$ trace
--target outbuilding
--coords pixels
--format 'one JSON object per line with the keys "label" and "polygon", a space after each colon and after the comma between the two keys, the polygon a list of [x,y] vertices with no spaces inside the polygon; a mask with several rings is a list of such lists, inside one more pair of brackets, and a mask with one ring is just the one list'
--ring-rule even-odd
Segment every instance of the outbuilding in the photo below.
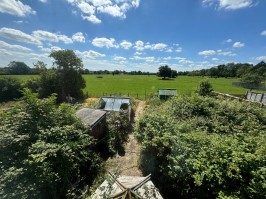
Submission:
{"label": "outbuilding", "polygon": [[158,91],[158,95],[159,99],[167,99],[169,98],[177,95],[177,90],[173,88],[159,88]]}
{"label": "outbuilding", "polygon": [[91,134],[94,138],[98,139],[102,137],[103,136],[106,129],[106,111],[101,110],[97,110],[88,108],[82,108],[76,112],[76,116],[81,119],[81,122],[85,125],[91,128]]}
{"label": "outbuilding", "polygon": [[110,174],[110,179],[104,181],[92,196],[92,199],[100,199],[104,198],[117,199],[129,199],[133,198],[138,199],[146,199],[150,198],[157,199],[163,199],[163,198],[151,180],[151,175],[146,176],[148,177],[126,176],[121,176],[115,177],[114,175]]}
{"label": "outbuilding", "polygon": [[98,105],[98,109],[104,110],[107,111],[114,111],[118,112],[122,110],[125,111],[127,111],[129,116],[130,116],[131,112],[131,99],[127,97],[101,97]]}

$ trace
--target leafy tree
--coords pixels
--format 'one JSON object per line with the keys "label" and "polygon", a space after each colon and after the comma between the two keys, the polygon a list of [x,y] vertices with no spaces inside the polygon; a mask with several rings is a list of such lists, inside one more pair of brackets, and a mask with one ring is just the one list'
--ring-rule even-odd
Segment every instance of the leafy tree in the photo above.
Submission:
{"label": "leafy tree", "polygon": [[83,96],[82,89],[86,87],[85,81],[82,76],[82,71],[83,67],[82,60],[76,56],[73,50],[58,50],[60,51],[55,51],[50,54],[49,57],[52,57],[55,61],[54,60],[54,64],[56,67],[56,72],[58,76],[58,95],[59,99],[64,101],[70,96],[76,98],[80,98]]}
{"label": "leafy tree", "polygon": [[249,72],[251,68],[249,64],[242,64],[238,69],[236,75],[236,77],[241,77],[246,74],[249,73]]}
{"label": "leafy tree", "polygon": [[166,79],[166,77],[169,77],[170,79],[171,75],[171,68],[166,65],[164,66],[160,66],[159,69],[158,75],[159,77],[163,77],[163,79]]}
{"label": "leafy tree", "polygon": [[59,79],[60,81],[59,75],[56,70],[43,70],[40,74],[40,76],[38,80],[38,84],[39,88],[38,89],[38,93],[41,98],[45,98],[49,96],[54,93],[58,94],[59,96],[60,92],[60,84]]}
{"label": "leafy tree", "polygon": [[21,87],[21,85],[19,81],[17,79],[9,77],[0,77],[0,102],[16,99],[14,98],[20,98],[22,95],[20,91]]}
{"label": "leafy tree", "polygon": [[75,110],[65,103],[57,107],[55,103],[56,99],[54,95],[44,100],[39,99],[27,89],[25,89],[22,103],[17,107],[11,111],[0,115],[0,141],[1,145],[0,150],[1,155],[0,158],[0,198],[6,198],[10,199],[14,198],[66,198],[67,194],[71,198],[75,196],[75,187],[85,182],[87,183],[91,181],[97,173],[101,162],[97,154],[92,149],[94,142],[86,127],[84,127],[74,115]]}
{"label": "leafy tree", "polygon": [[218,69],[214,67],[212,68],[210,68],[206,74],[208,76],[215,77],[219,77]]}
{"label": "leafy tree", "polygon": [[47,64],[45,64],[45,63],[41,61],[37,61],[37,62],[33,64],[35,68],[34,69],[37,74],[41,74],[40,73],[47,70]]}
{"label": "leafy tree", "polygon": [[31,70],[29,66],[28,66],[23,62],[12,61],[12,63],[11,61],[8,65],[8,68],[9,74],[18,75],[26,74],[30,74]]}
{"label": "leafy tree", "polygon": [[209,82],[208,80],[204,80],[200,82],[200,84],[199,89],[195,92],[197,93],[201,96],[212,96],[213,94],[213,90],[212,86]]}
{"label": "leafy tree", "polygon": [[171,70],[171,78],[176,78],[178,75],[176,70]]}
{"label": "leafy tree", "polygon": [[261,74],[253,73],[248,73],[246,74],[241,77],[241,81],[242,83],[253,84],[260,84],[264,79],[262,75]]}

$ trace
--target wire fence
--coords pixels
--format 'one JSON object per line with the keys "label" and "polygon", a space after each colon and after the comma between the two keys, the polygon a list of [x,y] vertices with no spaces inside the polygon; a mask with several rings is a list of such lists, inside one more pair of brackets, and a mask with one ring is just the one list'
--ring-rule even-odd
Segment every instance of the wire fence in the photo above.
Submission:
{"label": "wire fence", "polygon": [[142,94],[138,93],[120,93],[122,92],[116,93],[107,92],[97,93],[88,92],[85,94],[87,98],[91,98],[95,97],[98,98],[104,96],[121,97],[127,97],[143,100],[145,100],[153,98],[156,96],[158,96],[158,94],[152,93],[148,93],[150,94],[146,93]]}
{"label": "wire fence", "polygon": [[250,89],[263,90],[265,91],[266,89],[264,84],[262,83],[246,83],[236,82],[232,82],[232,86],[237,87],[246,88]]}

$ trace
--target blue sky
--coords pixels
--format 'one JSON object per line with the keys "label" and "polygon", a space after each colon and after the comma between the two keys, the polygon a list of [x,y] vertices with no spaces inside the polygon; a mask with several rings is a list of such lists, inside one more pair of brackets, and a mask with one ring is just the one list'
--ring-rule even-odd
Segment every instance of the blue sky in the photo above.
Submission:
{"label": "blue sky", "polygon": [[31,67],[40,59],[52,67],[52,60],[48,57],[51,51],[61,49],[72,49],[83,61],[84,67],[90,70],[138,70],[156,72],[159,66],[166,64],[178,71],[188,71],[210,67],[231,62],[251,63],[255,64],[261,61],[266,61],[266,0],[260,0],[0,0],[0,67],[5,67],[11,61],[23,61]]}

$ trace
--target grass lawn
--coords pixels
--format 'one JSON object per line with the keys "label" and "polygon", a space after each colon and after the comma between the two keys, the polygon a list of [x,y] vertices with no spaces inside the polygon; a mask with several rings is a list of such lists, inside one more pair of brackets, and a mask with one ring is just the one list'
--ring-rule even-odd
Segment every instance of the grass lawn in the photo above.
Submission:
{"label": "grass lawn", "polygon": [[[200,81],[207,78],[202,77],[198,77],[180,76],[175,79],[171,80],[162,80],[156,76],[134,75],[102,75],[103,78],[99,78],[95,75],[84,75],[87,85],[84,91],[89,93],[90,96],[97,96],[115,94],[113,93],[134,96],[144,97],[146,92],[146,95],[155,94],[158,88],[176,88],[178,93],[188,93],[192,92],[196,90],[198,86]],[[231,83],[239,80],[231,78],[209,78],[209,80],[213,86],[215,91],[220,92],[231,94],[244,94],[246,89],[234,87],[232,87]]]}
{"label": "grass lawn", "polygon": [[[86,81],[86,87],[84,90],[84,92],[89,94],[89,96],[94,97],[99,97],[103,95],[117,94],[128,95],[134,97],[139,96],[137,97],[144,98],[145,95],[155,94],[158,88],[176,88],[178,93],[188,93],[192,92],[196,90],[200,82],[207,77],[200,77],[180,76],[175,79],[171,80],[162,80],[156,76],[152,75],[148,76],[142,75],[102,75],[101,74],[102,78],[96,78],[100,75],[83,75]],[[211,83],[215,91],[220,92],[231,94],[244,94],[246,89],[234,87],[232,87],[231,83],[239,80],[238,79],[232,78],[207,78]],[[17,78],[22,82],[23,82],[30,78],[38,77],[38,75],[12,75]]]}

